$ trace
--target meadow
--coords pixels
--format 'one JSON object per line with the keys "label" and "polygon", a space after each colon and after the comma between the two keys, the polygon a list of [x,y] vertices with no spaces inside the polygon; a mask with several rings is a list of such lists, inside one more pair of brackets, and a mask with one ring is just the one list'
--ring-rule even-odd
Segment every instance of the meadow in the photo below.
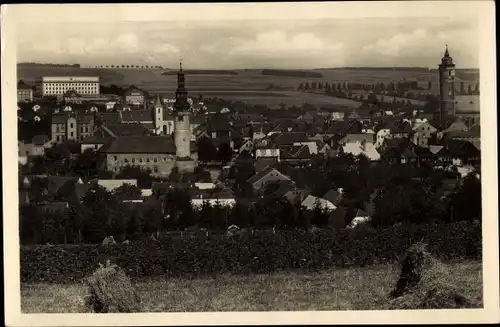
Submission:
{"label": "meadow", "polygon": [[[279,272],[268,274],[236,275],[226,274],[194,279],[154,277],[142,278],[134,280],[141,297],[143,307],[146,312],[191,312],[224,311],[290,311],[313,310],[376,310],[389,309],[388,295],[394,288],[400,269],[398,264],[385,264],[359,268],[334,268],[312,273],[296,271]],[[81,313],[90,312],[85,307],[83,299],[88,292],[83,283],[76,282],[67,284],[21,283],[21,308],[23,313]],[[482,308],[482,264],[477,261],[464,261],[460,263],[447,263],[450,272],[445,281],[456,285],[461,293],[472,299],[480,299],[474,305]]]}
{"label": "meadow", "polygon": [[[436,87],[432,90],[437,92],[437,73],[414,70],[400,70],[388,69],[384,70],[362,69],[329,69],[303,70],[309,72],[320,73],[322,77],[313,78],[309,77],[263,75],[261,70],[233,70],[231,75],[216,71],[212,73],[208,71],[190,75],[188,69],[186,78],[188,89],[192,96],[200,93],[208,97],[222,97],[232,100],[238,100],[253,104],[265,104],[272,108],[283,104],[287,106],[299,106],[305,103],[320,106],[333,105],[337,106],[358,107],[359,102],[316,94],[307,94],[296,92],[299,83],[306,82],[320,81],[334,83],[352,82],[369,84],[380,82],[387,83],[400,81],[406,79],[416,79],[425,87],[430,79]],[[28,83],[34,83],[43,76],[100,76],[102,85],[114,84],[124,87],[134,85],[147,91],[172,96],[177,86],[175,71],[155,69],[130,69],[55,67],[50,67],[38,65],[18,65],[18,78]],[[466,81],[466,87],[476,81]],[[458,79],[457,84],[462,80]]]}

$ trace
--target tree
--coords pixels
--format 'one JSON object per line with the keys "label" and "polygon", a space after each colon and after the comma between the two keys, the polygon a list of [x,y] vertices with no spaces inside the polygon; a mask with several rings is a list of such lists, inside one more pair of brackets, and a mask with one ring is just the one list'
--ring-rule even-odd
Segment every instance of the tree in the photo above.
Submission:
{"label": "tree", "polygon": [[144,233],[145,221],[143,213],[142,208],[140,205],[136,205],[133,210],[132,213],[131,218],[127,227],[127,236],[132,239],[139,239]]}
{"label": "tree", "polygon": [[316,90],[317,88],[317,82],[315,81],[311,83],[311,88],[312,90]]}
{"label": "tree", "polygon": [[427,89],[428,91],[431,90],[432,86],[432,82],[430,80],[428,83],[428,88]]}
{"label": "tree", "polygon": [[137,187],[140,189],[147,189],[151,188],[151,185],[153,181],[153,178],[148,171],[144,170],[139,167],[130,166],[126,166],[121,169],[120,173],[115,177],[118,179],[137,179]]}
{"label": "tree", "polygon": [[464,83],[465,82],[461,81],[460,86],[460,94],[463,94],[461,95],[465,94],[465,88]]}
{"label": "tree", "polygon": [[131,184],[125,183],[119,187],[114,190],[113,193],[116,198],[139,198],[143,195],[140,188],[136,186]]}
{"label": "tree", "polygon": [[479,95],[479,83],[476,83],[475,85],[475,89],[474,93],[477,95]]}
{"label": "tree", "polygon": [[451,195],[450,204],[448,215],[448,220],[454,221],[463,220],[477,220],[481,221],[482,214],[481,195],[481,181],[476,177],[474,173],[471,173],[463,179],[462,185]]}
{"label": "tree", "polygon": [[304,88],[304,84],[301,82],[298,87],[298,90],[303,90]]}
{"label": "tree", "polygon": [[107,236],[107,226],[109,226],[110,218],[113,217],[113,213],[116,203],[115,199],[110,192],[109,192],[103,187],[97,184],[95,184],[89,188],[82,200],[82,204],[88,208],[89,212],[89,218],[85,221],[83,234],[85,239],[92,242],[100,242],[103,238]]}
{"label": "tree", "polygon": [[198,157],[201,162],[209,162],[217,159],[217,150],[210,139],[206,137],[201,138],[197,140],[198,153]]}
{"label": "tree", "polygon": [[309,90],[310,87],[308,82],[306,82],[304,86],[304,88],[306,91]]}
{"label": "tree", "polygon": [[471,85],[470,83],[468,86],[468,89],[467,94],[470,95],[472,94],[472,90]]}
{"label": "tree", "polygon": [[86,149],[85,151],[77,156],[75,164],[75,170],[79,175],[81,177],[86,180],[93,176],[97,175],[97,157],[95,151],[92,149]]}
{"label": "tree", "polygon": [[225,142],[221,144],[218,150],[218,159],[223,162],[226,163],[230,161],[232,157],[233,153],[233,152],[229,144]]}

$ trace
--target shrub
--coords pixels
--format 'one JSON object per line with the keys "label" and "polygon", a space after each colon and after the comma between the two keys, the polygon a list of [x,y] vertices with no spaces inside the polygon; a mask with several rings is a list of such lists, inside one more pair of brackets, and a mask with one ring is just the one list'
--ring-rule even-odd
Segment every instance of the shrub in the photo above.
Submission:
{"label": "shrub", "polygon": [[384,229],[362,230],[343,230],[337,231],[321,230],[311,233],[298,230],[266,235],[254,235],[246,233],[230,237],[218,236],[184,238],[176,237],[160,238],[157,242],[150,239],[133,241],[128,244],[114,244],[107,246],[95,244],[42,246],[21,246],[21,282],[52,282],[63,283],[80,279],[92,273],[93,267],[109,259],[121,267],[133,278],[152,276],[189,277],[227,273],[237,274],[266,273],[288,269],[300,269],[308,271],[314,271],[331,267],[365,266],[374,264],[394,262],[404,255],[407,248],[417,240],[423,240],[428,244],[429,252],[439,259],[448,261],[468,259],[481,260],[481,225],[465,222],[458,222],[453,224],[427,225],[406,225]]}
{"label": "shrub", "polygon": [[125,272],[119,267],[108,260],[105,266],[100,266],[86,281],[90,294],[87,299],[86,304],[90,309],[97,313],[105,313],[114,312],[127,313],[140,311],[140,299],[138,294]]}

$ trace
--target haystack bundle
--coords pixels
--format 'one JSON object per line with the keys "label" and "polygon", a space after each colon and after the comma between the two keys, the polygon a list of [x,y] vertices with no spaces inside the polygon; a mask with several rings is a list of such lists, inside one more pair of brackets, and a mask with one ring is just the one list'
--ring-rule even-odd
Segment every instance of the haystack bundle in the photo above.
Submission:
{"label": "haystack bundle", "polygon": [[140,298],[137,291],[124,271],[119,267],[108,260],[106,265],[101,265],[86,281],[90,295],[88,296],[86,305],[94,312],[99,313],[108,313],[112,312],[119,313],[128,313],[141,311],[140,304]]}
{"label": "haystack bundle", "polygon": [[426,244],[422,243],[416,243],[407,250],[403,261],[400,275],[395,288],[390,295],[392,299],[390,304],[392,309],[428,309],[439,308],[443,309],[464,308],[471,307],[471,301],[457,291],[456,286],[452,284],[449,280],[450,275],[445,265],[431,255],[427,250]]}

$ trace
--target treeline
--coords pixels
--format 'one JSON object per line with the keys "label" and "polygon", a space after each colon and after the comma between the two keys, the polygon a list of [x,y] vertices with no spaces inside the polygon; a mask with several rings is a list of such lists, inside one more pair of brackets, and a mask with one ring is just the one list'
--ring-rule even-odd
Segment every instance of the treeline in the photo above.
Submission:
{"label": "treeline", "polygon": [[241,234],[230,237],[148,239],[127,244],[118,244],[106,246],[97,245],[59,246],[20,246],[20,275],[22,283],[68,283],[87,277],[101,264],[108,260],[119,265],[133,278],[156,277],[169,278],[173,277],[190,278],[228,274],[270,273],[285,270],[299,270],[305,272],[312,272],[335,267],[347,268],[397,262],[408,247],[416,241],[425,241],[429,246],[429,252],[442,260],[482,260],[482,230],[479,224],[468,222],[447,224],[404,224],[383,229],[365,228],[351,230],[306,232],[301,230],[292,230],[285,233],[264,235]]}
{"label": "treeline", "polygon": [[419,72],[423,72],[427,73],[429,72],[429,68],[423,67],[340,67],[338,68],[325,68],[323,69],[332,70],[360,70],[381,71],[406,71]]}
{"label": "treeline", "polygon": [[57,67],[68,67],[79,68],[82,66],[79,64],[60,64],[44,63],[26,62],[22,62],[17,64],[19,66],[38,66]]}
{"label": "treeline", "polygon": [[314,78],[323,78],[322,74],[318,72],[307,71],[291,70],[281,70],[263,69],[261,72],[262,75],[278,76],[283,77],[295,77]]}
{"label": "treeline", "polygon": [[[395,83],[391,82],[387,83],[379,82],[370,84],[368,83],[342,82],[334,83],[313,81],[311,82],[301,82],[298,86],[298,90],[312,90],[327,91],[331,90],[344,91],[372,91],[376,93],[388,92],[388,94],[398,94],[401,92],[412,90],[424,90],[424,88],[419,85],[418,81],[402,81]],[[428,81],[427,90],[431,90],[432,83]]]}
{"label": "treeline", "polygon": [[[230,70],[195,70],[192,69],[188,70],[183,70],[183,72],[187,75],[238,75],[240,74],[236,71]],[[162,75],[175,75],[179,72],[177,71],[167,71],[162,73]]]}

